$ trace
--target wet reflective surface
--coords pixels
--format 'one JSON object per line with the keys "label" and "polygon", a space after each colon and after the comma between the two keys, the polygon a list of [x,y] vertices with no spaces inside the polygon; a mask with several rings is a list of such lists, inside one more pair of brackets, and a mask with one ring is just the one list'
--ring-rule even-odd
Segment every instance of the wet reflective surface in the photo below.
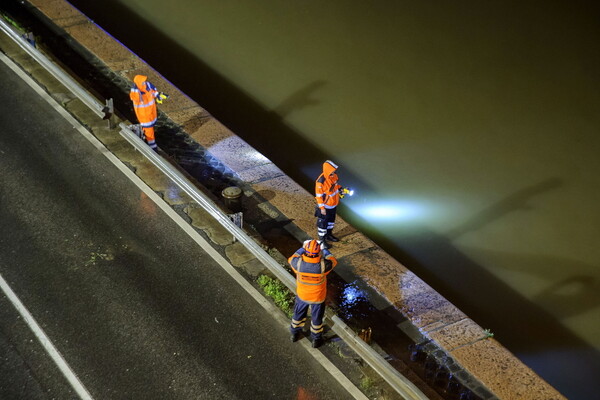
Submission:
{"label": "wet reflective surface", "polygon": [[[482,398],[488,398],[490,394],[459,365],[431,342],[421,340],[417,344],[399,328],[403,318],[391,308],[380,310],[372,305],[381,303],[379,296],[361,282],[345,282],[336,275],[330,275],[328,282],[328,306],[333,308],[336,314],[346,322],[364,340],[369,344],[372,340],[385,354],[386,360],[399,371],[408,376],[407,367],[440,396],[445,399],[461,399],[476,400]],[[341,356],[353,357],[353,352],[348,346],[339,342]]]}
{"label": "wet reflective surface", "polygon": [[372,310],[369,306],[369,299],[367,293],[361,290],[356,283],[348,283],[343,286],[341,293],[341,297],[336,304],[339,304],[339,316],[347,320],[360,320],[369,316]]}

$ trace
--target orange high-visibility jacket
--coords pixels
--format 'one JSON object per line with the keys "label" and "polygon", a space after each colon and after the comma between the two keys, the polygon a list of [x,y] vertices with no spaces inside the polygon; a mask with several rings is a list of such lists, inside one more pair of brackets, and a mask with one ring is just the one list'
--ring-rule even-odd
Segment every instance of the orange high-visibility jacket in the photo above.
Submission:
{"label": "orange high-visibility jacket", "polygon": [[331,161],[327,160],[323,165],[323,173],[317,178],[315,188],[315,197],[318,207],[322,209],[331,209],[336,207],[339,203],[341,186],[337,183],[339,178],[335,172],[337,170],[338,166]]}
{"label": "orange high-visibility jacket", "polygon": [[322,250],[323,254],[323,258],[320,256],[312,258],[306,256],[303,248],[299,248],[288,260],[288,261],[296,275],[297,287],[297,296],[304,302],[313,304],[324,303],[327,291],[327,279],[326,277],[337,264],[335,257],[326,249]]}
{"label": "orange high-visibility jacket", "polygon": [[154,99],[159,95],[156,87],[147,81],[147,77],[142,75],[136,75],[134,78],[134,85],[130,91],[130,98],[133,103],[135,113],[141,126],[144,127],[152,127],[156,123],[157,117],[157,107]]}

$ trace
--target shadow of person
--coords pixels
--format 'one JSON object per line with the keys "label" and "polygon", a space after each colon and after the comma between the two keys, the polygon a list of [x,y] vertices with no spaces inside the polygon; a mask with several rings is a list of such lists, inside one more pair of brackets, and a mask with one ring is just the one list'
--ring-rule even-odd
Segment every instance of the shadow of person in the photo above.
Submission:
{"label": "shadow of person", "polygon": [[563,181],[557,177],[552,177],[533,185],[524,188],[510,195],[479,212],[458,226],[446,232],[444,236],[451,240],[455,239],[471,231],[477,230],[509,213],[521,210],[527,210],[531,208],[528,204],[528,201],[535,197],[563,186]]}
{"label": "shadow of person", "polygon": [[532,300],[546,309],[553,310],[553,314],[560,316],[562,318],[567,318],[579,315],[587,311],[592,310],[600,305],[600,281],[595,277],[588,275],[571,276],[556,282],[533,297]]}
{"label": "shadow of person", "polygon": [[303,109],[310,106],[318,105],[321,102],[311,96],[326,84],[326,81],[322,80],[317,80],[310,83],[309,84],[293,93],[272,110],[282,119],[283,119],[294,111]]}

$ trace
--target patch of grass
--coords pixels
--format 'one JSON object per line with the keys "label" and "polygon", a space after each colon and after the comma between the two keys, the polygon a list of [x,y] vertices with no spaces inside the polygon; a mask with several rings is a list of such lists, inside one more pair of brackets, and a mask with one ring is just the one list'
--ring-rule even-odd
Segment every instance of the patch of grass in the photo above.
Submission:
{"label": "patch of grass", "polygon": [[375,384],[374,380],[367,376],[364,376],[361,380],[359,385],[360,387],[363,391],[367,391],[373,388],[374,384]]}
{"label": "patch of grass", "polygon": [[494,333],[491,332],[490,329],[485,329],[484,332],[485,338],[492,338],[494,337]]}
{"label": "patch of grass", "polygon": [[281,310],[285,312],[288,317],[291,317],[293,313],[294,295],[283,283],[266,275],[261,275],[257,280],[257,282],[262,289],[268,296],[272,298],[275,303]]}
{"label": "patch of grass", "polygon": [[18,22],[12,19],[11,17],[4,13],[0,12],[0,17],[1,17],[7,22],[13,26],[17,29],[22,32],[26,32],[26,28],[24,27]]}

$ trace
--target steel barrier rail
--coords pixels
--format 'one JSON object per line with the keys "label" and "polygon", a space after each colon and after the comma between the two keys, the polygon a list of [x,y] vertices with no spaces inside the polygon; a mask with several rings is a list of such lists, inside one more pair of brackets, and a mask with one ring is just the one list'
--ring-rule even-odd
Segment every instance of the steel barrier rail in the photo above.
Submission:
{"label": "steel barrier rail", "polygon": [[424,400],[428,398],[409,380],[394,368],[378,353],[369,345],[364,341],[335,314],[330,319],[332,323],[331,328],[342,340],[366,362],[398,393],[405,399],[410,400]]}
{"label": "steel barrier rail", "polygon": [[205,209],[214,218],[224,227],[255,256],[266,266],[291,290],[295,291],[295,281],[291,275],[286,271],[267,253],[251,238],[228,217],[223,211],[218,208],[210,198],[201,192],[179,171],[174,168],[152,149],[128,127],[125,123],[121,122],[119,125],[121,128],[120,132],[123,137],[140,152],[161,171],[177,184],[181,190],[182,190]]}
{"label": "steel barrier rail", "polygon": [[4,32],[43,67],[66,87],[74,94],[96,114],[101,117],[105,117],[104,106],[94,97],[85,90],[85,89],[69,76],[64,73],[57,65],[53,63],[39,51],[17,33],[5,22],[3,18],[0,18],[0,29]]}
{"label": "steel barrier rail", "polygon": [[[232,222],[228,216],[214,204],[212,200],[202,193],[180,172],[175,169],[153,150],[124,123],[120,123],[120,132],[123,137],[180,187],[186,193],[199,204],[216,219],[278,278],[295,294],[296,286],[295,279],[251,238],[245,232]],[[428,399],[414,384],[396,370],[380,355],[370,346],[366,343],[336,315],[330,318],[332,322],[331,330],[348,344],[350,348],[354,351],[363,359],[395,390],[407,400],[423,400]]]}
{"label": "steel barrier rail", "polygon": [[[181,172],[177,170],[153,150],[124,123],[120,123],[120,134],[160,170],[172,180],[187,194],[208,212],[256,257],[282,282],[294,293],[296,293],[296,284],[294,278],[226,215],[210,198],[199,191]],[[336,314],[330,317],[332,331],[348,344],[350,348],[369,364],[391,387],[407,400],[427,400],[426,396],[411,382],[391,366],[383,357],[356,335]],[[24,50],[94,112],[100,117],[105,117],[104,106],[73,79],[15,32],[0,17],[0,28]]]}

